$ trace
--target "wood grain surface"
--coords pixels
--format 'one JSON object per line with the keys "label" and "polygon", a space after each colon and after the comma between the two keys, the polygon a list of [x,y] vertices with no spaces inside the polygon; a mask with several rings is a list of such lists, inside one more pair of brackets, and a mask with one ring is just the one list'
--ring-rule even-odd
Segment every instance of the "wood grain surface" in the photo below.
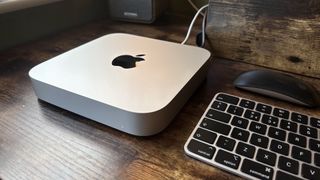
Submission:
{"label": "wood grain surface", "polygon": [[[115,22],[104,20],[88,24],[36,41],[28,43],[0,53],[0,179],[6,180],[17,179],[140,179],[217,179],[225,180],[240,178],[219,169],[210,166],[186,156],[183,149],[184,144],[213,96],[218,92],[222,91],[262,101],[287,108],[291,108],[309,114],[320,115],[319,109],[307,109],[291,105],[287,103],[266,98],[237,90],[232,85],[232,81],[241,73],[248,70],[261,68],[256,66],[238,62],[215,58],[210,67],[207,78],[186,104],[169,126],[162,133],[149,137],[135,137],[82,117],[49,104],[38,100],[33,91],[27,72],[34,66],[55,56],[103,35],[115,32],[125,32],[178,42],[182,41],[190,19],[172,18],[171,16],[159,20],[155,25],[145,25]],[[309,82],[320,88],[319,80],[298,76]]]}
{"label": "wood grain surface", "polygon": [[211,46],[217,56],[278,69],[314,77],[320,78],[320,0],[244,0],[240,1],[236,0],[209,0],[210,5],[208,16],[208,27],[207,31]]}

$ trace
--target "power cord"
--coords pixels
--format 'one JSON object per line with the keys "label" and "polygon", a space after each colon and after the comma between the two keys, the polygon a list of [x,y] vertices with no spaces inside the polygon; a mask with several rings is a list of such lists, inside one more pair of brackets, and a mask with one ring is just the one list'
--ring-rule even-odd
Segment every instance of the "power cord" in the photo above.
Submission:
{"label": "power cord", "polygon": [[[201,43],[201,47],[204,47],[205,45],[206,31],[206,26],[207,14],[207,10],[204,14],[202,24],[202,31],[201,36],[202,40]],[[197,42],[198,47],[200,43],[201,42]]]}
{"label": "power cord", "polygon": [[[199,9],[194,3],[192,0],[188,0],[189,3],[197,12]],[[200,14],[203,16],[205,16],[205,14],[201,12]]]}
{"label": "power cord", "polygon": [[[197,34],[196,43],[198,46],[203,47],[205,46],[205,41],[206,35],[205,30],[206,26],[207,12],[202,13],[201,11],[200,13],[203,17],[202,28],[202,32]],[[189,3],[197,12],[199,9],[194,3],[192,0],[188,0]]]}
{"label": "power cord", "polygon": [[[191,31],[197,18],[198,18],[199,14],[201,14],[203,10],[206,10],[204,9],[208,8],[209,4],[202,6],[197,12],[194,17],[193,20],[192,20],[190,25],[186,36],[184,40],[181,44],[185,44],[188,40],[191,33]],[[199,46],[203,47],[205,42],[205,31],[206,27],[205,29],[206,23],[206,13],[203,14],[202,31],[202,38],[201,36],[202,42],[201,41],[200,46],[198,43],[198,47]]]}

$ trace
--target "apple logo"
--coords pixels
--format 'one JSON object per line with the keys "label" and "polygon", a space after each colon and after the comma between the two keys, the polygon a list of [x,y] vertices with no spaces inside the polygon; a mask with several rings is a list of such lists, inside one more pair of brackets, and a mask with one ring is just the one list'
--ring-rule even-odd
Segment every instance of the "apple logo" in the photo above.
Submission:
{"label": "apple logo", "polygon": [[126,69],[132,68],[136,67],[136,62],[143,61],[146,59],[142,58],[146,55],[145,54],[141,54],[139,55],[134,56],[136,57],[129,55],[122,55],[117,57],[112,61],[112,65],[115,66],[119,66]]}

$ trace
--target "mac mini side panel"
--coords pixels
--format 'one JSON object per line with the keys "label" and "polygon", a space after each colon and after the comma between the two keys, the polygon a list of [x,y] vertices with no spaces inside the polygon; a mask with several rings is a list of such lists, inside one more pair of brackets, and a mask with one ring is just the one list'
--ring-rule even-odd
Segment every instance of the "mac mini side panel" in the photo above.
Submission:
{"label": "mac mini side panel", "polygon": [[[29,73],[35,92],[39,99],[101,123],[133,135],[142,136],[147,136],[155,134],[166,128],[171,121],[202,81],[206,75],[206,71],[210,54],[207,50],[190,46],[126,34],[110,34],[97,39],[42,63],[31,69]],[[136,62],[136,67],[128,69],[112,65],[112,61],[117,57],[122,55],[143,57],[144,61]]]}

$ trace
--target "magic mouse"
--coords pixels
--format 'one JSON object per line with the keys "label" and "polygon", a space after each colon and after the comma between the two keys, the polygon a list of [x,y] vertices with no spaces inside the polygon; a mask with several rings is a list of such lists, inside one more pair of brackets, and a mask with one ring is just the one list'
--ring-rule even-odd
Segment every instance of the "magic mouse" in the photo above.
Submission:
{"label": "magic mouse", "polygon": [[301,80],[289,75],[273,71],[265,70],[252,70],[254,71],[249,71],[242,74],[237,78],[234,82],[235,87],[253,92],[275,98],[291,102],[297,104],[309,107],[315,107],[319,106],[320,102],[320,96],[316,89],[312,86],[306,83]]}

